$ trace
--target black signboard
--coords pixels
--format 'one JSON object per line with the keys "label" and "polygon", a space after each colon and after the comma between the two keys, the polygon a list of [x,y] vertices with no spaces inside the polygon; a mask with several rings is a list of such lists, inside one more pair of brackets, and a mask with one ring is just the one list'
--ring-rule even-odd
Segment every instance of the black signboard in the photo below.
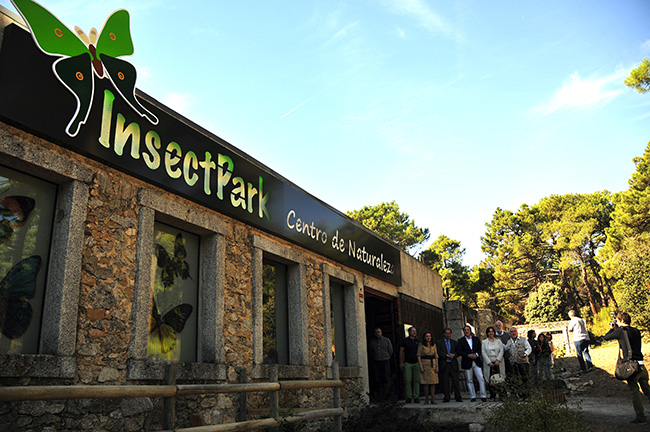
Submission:
{"label": "black signboard", "polygon": [[188,198],[202,205],[286,239],[341,263],[396,285],[401,283],[399,250],[376,235],[279,176],[230,144],[199,127],[148,96],[138,92],[138,101],[159,119],[155,125],[128,104],[108,79],[94,78],[94,95],[88,117],[74,137],[65,132],[78,105],[75,96],[53,75],[52,65],[57,58],[45,54],[38,49],[29,33],[15,25],[10,25],[5,30],[0,57],[0,117],[5,121],[134,176]]}

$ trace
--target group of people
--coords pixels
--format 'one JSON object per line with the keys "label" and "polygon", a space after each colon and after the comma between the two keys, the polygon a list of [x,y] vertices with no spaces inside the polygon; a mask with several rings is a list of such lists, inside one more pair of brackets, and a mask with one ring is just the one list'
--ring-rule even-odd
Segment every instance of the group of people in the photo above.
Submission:
{"label": "group of people", "polygon": [[[399,343],[400,366],[404,374],[406,394],[406,403],[419,403],[421,383],[424,390],[424,403],[435,404],[435,385],[440,383],[444,394],[443,402],[450,402],[453,387],[455,401],[463,402],[459,386],[459,374],[461,368],[466,376],[470,400],[474,403],[478,397],[487,402],[487,391],[491,400],[495,400],[501,383],[507,380],[521,383],[523,391],[521,395],[526,398],[525,388],[532,376],[538,380],[553,379],[551,371],[554,349],[551,335],[542,333],[538,337],[534,330],[530,330],[526,338],[520,336],[516,327],[512,327],[505,333],[501,320],[486,329],[486,338],[482,341],[472,334],[472,328],[467,324],[463,329],[464,336],[457,340],[452,338],[452,329],[444,328],[444,337],[434,342],[430,332],[425,332],[422,342],[417,337],[416,327],[410,327],[406,338]],[[625,312],[620,312],[616,317],[616,322],[605,336],[605,340],[618,340],[620,348],[619,363],[628,357],[638,363],[638,372],[626,380],[631,391],[636,417],[632,423],[647,423],[642,400],[641,392],[650,400],[649,375],[644,363],[641,348],[641,335],[638,329],[631,327],[631,316]],[[384,337],[380,328],[375,328],[375,336],[370,343],[370,352],[373,365],[373,381],[377,389],[387,389],[390,383],[390,359],[393,354],[393,348],[389,339]],[[589,335],[584,320],[576,316],[575,311],[569,311],[570,322],[567,329],[572,333],[581,373],[590,372],[594,368],[589,352]],[[475,376],[480,386],[477,394],[474,382]]]}
{"label": "group of people", "polygon": [[[406,395],[406,403],[420,403],[420,385],[424,391],[424,404],[435,404],[435,386],[440,383],[444,394],[443,402],[451,402],[451,389],[457,402],[463,401],[459,386],[459,374],[461,370],[465,373],[470,399],[473,403],[479,398],[484,401],[493,400],[497,397],[499,385],[507,379],[517,379],[526,384],[532,375],[538,380],[552,378],[551,370],[553,347],[550,335],[541,333],[534,343],[520,335],[516,327],[511,327],[508,332],[503,331],[503,322],[498,321],[486,329],[486,338],[482,341],[472,333],[472,328],[468,325],[463,328],[463,337],[457,340],[452,338],[452,329],[444,328],[443,338],[434,341],[431,332],[425,332],[420,341],[415,327],[409,327],[408,336],[399,343],[400,366],[404,376]],[[384,388],[390,382],[390,370],[389,361],[393,353],[393,348],[389,339],[383,337],[381,329],[375,328],[375,337],[370,343],[374,386],[378,389]],[[478,382],[478,393],[474,381],[474,377]],[[529,338],[537,336],[529,332]]]}

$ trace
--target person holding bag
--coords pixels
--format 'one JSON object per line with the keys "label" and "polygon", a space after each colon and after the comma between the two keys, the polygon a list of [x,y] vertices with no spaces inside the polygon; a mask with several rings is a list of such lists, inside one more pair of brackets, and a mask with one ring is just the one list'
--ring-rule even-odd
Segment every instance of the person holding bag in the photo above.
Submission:
{"label": "person holding bag", "polygon": [[[643,355],[641,349],[642,340],[639,330],[630,326],[631,322],[631,318],[629,314],[625,312],[619,312],[616,317],[616,322],[604,337],[605,340],[618,340],[619,344],[619,357],[617,362],[616,371],[617,379],[626,380],[632,394],[632,400],[636,416],[632,423],[639,424],[643,424],[647,423],[647,418],[644,413],[643,403],[640,388],[650,402],[650,395],[649,376],[643,360]],[[630,362],[636,362],[637,370],[629,376],[625,375],[621,375],[621,367]]]}
{"label": "person holding bag", "polygon": [[489,390],[490,396],[490,401],[494,401],[497,393],[497,384],[500,380],[502,383],[505,379],[504,347],[501,340],[495,336],[496,334],[494,327],[490,326],[486,329],[487,338],[482,343],[483,375]]}

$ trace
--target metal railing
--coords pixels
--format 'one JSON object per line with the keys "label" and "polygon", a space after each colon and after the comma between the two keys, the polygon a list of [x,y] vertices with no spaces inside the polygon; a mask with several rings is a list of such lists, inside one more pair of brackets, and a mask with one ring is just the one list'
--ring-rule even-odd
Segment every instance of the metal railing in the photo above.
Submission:
{"label": "metal railing", "polygon": [[[163,432],[206,432],[229,431],[246,431],[268,426],[276,426],[282,423],[294,423],[328,417],[334,417],[336,431],[341,431],[343,410],[341,406],[340,389],[344,384],[339,378],[338,364],[334,363],[332,370],[332,380],[314,380],[278,381],[278,365],[269,365],[269,382],[256,383],[180,385],[175,384],[176,364],[169,364],[166,370],[164,383],[160,385],[126,385],[122,386],[106,385],[91,386],[83,385],[61,386],[18,386],[0,387],[0,402],[60,400],[121,398],[137,398],[142,397],[163,398]],[[226,394],[239,393],[241,398],[240,409],[246,417],[246,394],[252,392],[269,392],[269,418],[254,420],[244,420],[239,422],[178,429],[174,428],[176,396],[211,394]],[[333,388],[333,408],[308,410],[298,414],[279,418],[279,392],[283,390],[316,389],[314,388]]]}

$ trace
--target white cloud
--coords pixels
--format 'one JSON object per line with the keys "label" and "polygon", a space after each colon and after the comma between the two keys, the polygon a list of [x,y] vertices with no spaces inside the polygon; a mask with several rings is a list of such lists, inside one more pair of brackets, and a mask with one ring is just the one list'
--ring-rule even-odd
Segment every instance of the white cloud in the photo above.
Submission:
{"label": "white cloud", "polygon": [[650,52],[650,39],[648,40],[647,40],[642,44],[641,45],[641,51],[644,52]]}
{"label": "white cloud", "polygon": [[402,29],[398,27],[396,29],[396,33],[398,37],[398,38],[402,39],[406,39],[407,37],[406,32]]}
{"label": "white cloud", "polygon": [[188,110],[192,105],[190,94],[170,93],[165,96],[163,103],[172,109],[186,116]]}
{"label": "white cloud", "polygon": [[618,70],[608,76],[600,78],[591,77],[587,78],[581,78],[578,72],[574,72],[564,83],[562,87],[558,90],[547,100],[533,107],[531,110],[534,114],[549,115],[556,111],[566,108],[585,108],[599,104],[611,102],[615,98],[624,92],[622,81],[626,74],[623,70]]}
{"label": "white cloud", "polygon": [[429,8],[428,4],[422,0],[393,0],[385,3],[387,6],[394,11],[403,15],[411,16],[416,19],[419,25],[431,32],[436,33],[451,34],[451,27],[444,18]]}
{"label": "white cloud", "polygon": [[346,37],[350,33],[352,29],[356,28],[358,25],[358,21],[357,21],[347,25],[341,29],[336,32],[329,40],[326,44],[329,43],[337,41]]}

